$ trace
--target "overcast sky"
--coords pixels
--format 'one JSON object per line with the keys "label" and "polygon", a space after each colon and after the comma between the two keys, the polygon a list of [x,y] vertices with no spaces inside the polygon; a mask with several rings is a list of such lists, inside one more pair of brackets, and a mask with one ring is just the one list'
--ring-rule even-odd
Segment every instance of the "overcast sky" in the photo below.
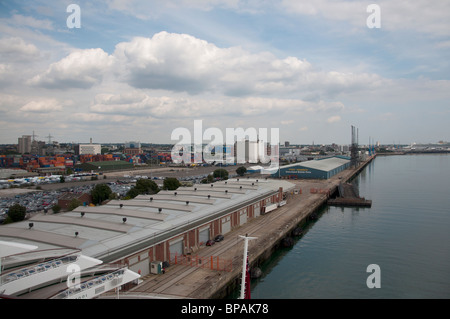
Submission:
{"label": "overcast sky", "polygon": [[[18,136],[36,134],[39,140],[48,140],[49,133],[58,142],[89,142],[90,137],[97,143],[136,141],[143,143],[170,143],[172,130],[183,126],[193,132],[193,120],[203,120],[203,129],[217,127],[225,133],[225,128],[279,128],[280,142],[289,141],[293,144],[348,144],[351,140],[351,125],[359,127],[359,144],[367,144],[370,138],[383,144],[400,143],[427,143],[450,139],[450,0],[402,0],[361,1],[341,0],[186,0],[22,1],[0,1],[0,143],[17,143]],[[381,28],[368,28],[367,21],[374,11],[366,12],[372,2],[380,7]],[[69,28],[67,21],[75,22],[67,8],[73,2],[80,7],[80,28]]]}

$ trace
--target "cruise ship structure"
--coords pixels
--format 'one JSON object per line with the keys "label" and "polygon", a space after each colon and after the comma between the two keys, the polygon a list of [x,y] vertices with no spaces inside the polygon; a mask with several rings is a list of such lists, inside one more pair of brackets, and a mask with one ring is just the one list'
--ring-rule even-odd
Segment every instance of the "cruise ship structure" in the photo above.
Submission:
{"label": "cruise ship structure", "polygon": [[4,241],[0,241],[0,298],[17,299],[94,299],[107,292],[115,291],[118,298],[120,287],[139,280],[140,275],[130,270],[126,267],[112,264],[105,264],[100,260],[83,255],[78,249],[55,249],[39,250],[36,246]]}

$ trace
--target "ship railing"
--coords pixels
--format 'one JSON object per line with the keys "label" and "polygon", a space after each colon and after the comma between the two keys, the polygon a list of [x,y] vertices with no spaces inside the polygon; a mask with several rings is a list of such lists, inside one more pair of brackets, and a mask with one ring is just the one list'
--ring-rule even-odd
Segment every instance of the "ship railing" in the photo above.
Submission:
{"label": "ship railing", "polygon": [[63,299],[68,298],[74,295],[86,290],[91,289],[102,286],[109,281],[113,281],[113,285],[117,285],[117,284],[121,283],[125,270],[125,268],[122,268],[107,274],[103,275],[97,277],[79,284],[74,285],[56,294],[52,299]]}
{"label": "ship railing", "polygon": [[55,259],[24,268],[7,273],[0,276],[0,285],[6,284],[10,282],[40,273],[53,269],[72,263],[78,259],[78,255],[70,255],[72,256],[67,256],[60,258]]}

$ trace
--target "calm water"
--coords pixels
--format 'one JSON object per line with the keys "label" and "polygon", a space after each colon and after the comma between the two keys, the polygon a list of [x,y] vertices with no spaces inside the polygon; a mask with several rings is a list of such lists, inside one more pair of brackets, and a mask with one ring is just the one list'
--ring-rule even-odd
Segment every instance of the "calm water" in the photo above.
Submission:
{"label": "calm water", "polygon": [[[372,208],[346,208],[328,207],[323,210],[319,220],[306,226],[306,233],[296,241],[295,247],[280,250],[273,258],[261,267],[264,273],[263,277],[252,282],[252,298],[282,299],[319,298],[450,298],[450,155],[416,155],[406,156],[377,157],[358,177],[355,181],[359,186],[360,196],[373,200]],[[371,274],[365,271],[370,264],[377,264],[380,268],[381,288],[368,289],[366,281]]]}

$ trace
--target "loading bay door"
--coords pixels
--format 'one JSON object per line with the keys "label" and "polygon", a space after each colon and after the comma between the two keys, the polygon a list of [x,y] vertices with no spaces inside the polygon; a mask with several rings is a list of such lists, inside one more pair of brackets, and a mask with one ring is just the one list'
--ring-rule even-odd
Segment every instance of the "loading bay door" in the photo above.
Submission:
{"label": "loading bay door", "polygon": [[183,255],[183,241],[181,238],[180,240],[172,242],[171,241],[169,248],[171,256],[172,255],[176,254],[179,255]]}
{"label": "loading bay door", "polygon": [[210,238],[210,231],[209,227],[204,229],[203,229],[199,231],[199,244],[201,245],[205,245],[206,243]]}

